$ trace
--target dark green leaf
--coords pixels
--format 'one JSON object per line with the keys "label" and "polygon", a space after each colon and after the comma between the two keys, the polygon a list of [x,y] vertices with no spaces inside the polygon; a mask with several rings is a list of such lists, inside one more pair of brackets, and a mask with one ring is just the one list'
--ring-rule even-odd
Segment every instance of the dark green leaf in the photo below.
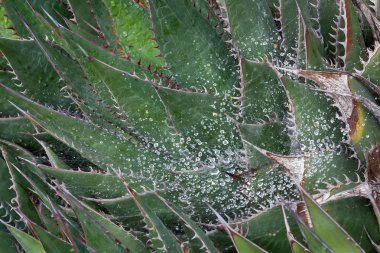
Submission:
{"label": "dark green leaf", "polygon": [[40,241],[39,241],[33,237],[22,231],[11,226],[7,226],[8,229],[25,251],[27,253],[45,253],[45,251]]}
{"label": "dark green leaf", "polygon": [[280,36],[277,30],[270,10],[267,1],[237,0],[227,0],[226,3],[231,32],[234,44],[238,49],[241,55],[247,59],[252,60],[270,59],[276,57],[276,52],[279,45]]}
{"label": "dark green leaf", "polygon": [[153,1],[149,1],[152,20],[158,43],[160,47],[169,69],[182,87],[195,87],[199,89],[206,89],[212,92],[226,92],[232,89],[236,84],[237,79],[236,64],[226,44],[209,23],[198,11],[190,0],[181,1],[173,0],[167,0]]}

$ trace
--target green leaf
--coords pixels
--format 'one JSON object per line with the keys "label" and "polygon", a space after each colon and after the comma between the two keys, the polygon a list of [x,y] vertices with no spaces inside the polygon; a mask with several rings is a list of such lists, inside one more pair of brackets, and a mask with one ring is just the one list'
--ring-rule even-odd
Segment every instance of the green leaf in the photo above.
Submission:
{"label": "green leaf", "polygon": [[[18,216],[12,208],[11,203],[12,203],[12,199],[16,197],[16,195],[15,191],[11,189],[12,184],[11,180],[11,176],[8,169],[6,162],[2,159],[0,159],[0,176],[3,180],[0,180],[0,204],[3,208],[0,208],[1,220],[3,220],[8,221],[6,220],[14,221],[12,220],[18,217]],[[1,229],[1,224],[0,227]]]}
{"label": "green leaf", "polygon": [[71,18],[72,13],[70,11],[67,7],[66,2],[55,1],[35,0],[27,0],[26,3],[27,4],[31,5],[34,9],[35,11],[39,13],[37,16],[42,15],[44,18],[48,18],[50,16],[57,20],[59,21],[57,22],[61,22],[66,18]]}
{"label": "green leaf", "polygon": [[323,239],[319,238],[317,234],[313,231],[303,222],[302,222],[300,218],[296,218],[298,224],[306,242],[307,242],[309,248],[312,252],[331,253],[335,253],[321,240]]}
{"label": "green leaf", "polygon": [[16,245],[17,245],[15,239],[11,234],[6,232],[0,231],[0,252],[3,253],[19,253],[19,250]]}
{"label": "green leaf", "polygon": [[[333,201],[328,202],[323,205],[323,209],[353,238],[356,242],[358,242],[365,252],[374,252],[372,243],[368,237],[363,237],[362,231],[366,231],[378,245],[380,241],[379,226],[373,226],[377,221],[377,219],[369,200],[363,197],[351,197],[349,198],[341,199]],[[342,212],[342,210],[348,210],[346,209],[353,210],[350,212]]]}
{"label": "green leaf", "polygon": [[56,221],[60,231],[67,237],[71,244],[73,248],[77,250],[78,253],[83,253],[94,252],[88,249],[86,245],[81,241],[76,238],[81,238],[81,234],[79,230],[79,226],[74,222],[70,215],[66,215],[67,209],[63,209],[56,204],[62,200],[57,201],[57,194],[52,195],[50,191],[49,193],[50,188],[46,189],[46,183],[42,185],[34,178],[30,177],[30,175],[27,175],[16,166],[13,167],[28,183],[32,187],[34,192],[38,195],[40,199],[43,203],[52,213]]}
{"label": "green leaf", "polygon": [[[324,14],[319,16],[319,22],[320,32],[323,39],[327,54],[330,59],[334,60],[337,65],[338,61],[338,55],[340,55],[342,51],[338,44],[336,44],[337,40],[335,39],[342,38],[338,35],[342,30],[333,30],[338,26],[334,22],[337,18],[338,14],[340,19],[344,17],[339,15],[339,5],[338,7],[339,2],[335,1],[324,1],[320,3],[319,8],[320,8],[319,12]],[[334,37],[331,36],[334,35]]]}
{"label": "green leaf", "polygon": [[[74,23],[67,19],[64,19],[66,26],[67,24],[67,29],[68,29],[79,36],[89,41],[95,46],[101,48],[105,51],[112,53],[112,51],[108,50],[110,49],[105,47],[102,43],[101,37],[98,32],[93,26],[89,26],[87,22],[86,27],[83,27],[78,25],[78,21]],[[51,19],[56,27],[62,28],[63,26],[55,20],[50,17],[50,21]],[[69,41],[64,41],[67,43],[62,43],[61,47],[62,45],[64,48],[65,44],[71,42]],[[91,31],[86,30],[87,27]],[[70,49],[66,51],[70,52]]]}
{"label": "green leaf", "polygon": [[352,71],[352,70],[360,68],[362,64],[361,63],[362,59],[365,59],[366,57],[365,45],[360,21],[354,6],[353,2],[348,0],[341,1],[343,11],[342,15],[338,15],[346,21],[345,27],[346,31],[345,36],[344,46],[345,52],[343,56],[345,61],[344,64],[345,64],[344,69],[348,71]]}
{"label": "green leaf", "polygon": [[22,231],[11,226],[7,225],[7,228],[26,252],[27,253],[45,253],[45,251],[40,241],[39,241],[33,237]]}
{"label": "green leaf", "polygon": [[243,124],[239,127],[242,134],[243,139],[249,143],[254,144],[263,149],[265,149],[274,153],[280,154],[284,155],[289,154],[290,148],[290,142],[289,137],[286,131],[286,125],[279,123],[275,123],[269,122],[271,123],[257,124]]}
{"label": "green leaf", "polygon": [[306,253],[311,251],[307,250],[304,246],[303,247],[300,243],[296,242],[292,244],[293,249],[294,253]]}
{"label": "green leaf", "polygon": [[169,0],[154,1],[150,0],[150,9],[153,25],[159,46],[168,65],[169,70],[173,73],[175,78],[182,87],[195,87],[199,89],[206,89],[212,92],[226,92],[230,90],[235,86],[237,81],[236,64],[226,44],[209,23],[193,6],[192,1],[188,0],[183,1]]}
{"label": "green leaf", "polygon": [[364,252],[358,244],[353,240],[349,234],[345,231],[316,203],[309,194],[308,194],[302,189],[300,189],[301,193],[306,205],[309,212],[312,224],[312,228],[315,232],[317,236],[321,238],[328,247],[332,250],[336,252]]}
{"label": "green leaf", "polygon": [[10,175],[8,169],[6,162],[3,157],[1,157],[0,162],[0,168],[1,178],[4,178],[8,180],[2,180],[0,183],[0,188],[2,189],[0,192],[2,193],[1,196],[1,201],[4,202],[9,202],[10,204],[10,200],[14,197],[14,193],[10,188],[12,184],[11,183]]}
{"label": "green leaf", "polygon": [[[106,168],[119,168],[125,171],[141,170],[141,164],[138,164],[137,157],[145,154],[147,158],[146,162],[159,165],[155,160],[159,155],[144,149],[122,136],[116,136],[106,131],[99,129],[88,123],[46,108],[31,101],[17,94],[4,86],[2,86],[3,90],[10,96],[10,100],[19,107],[24,109],[19,109],[30,119],[39,125],[56,138],[81,153],[86,158],[97,164]],[[103,153],[102,157],[98,157],[98,153]],[[26,108],[30,112],[25,112]],[[77,133],[87,133],[84,135]],[[124,156],[128,154],[128,159]],[[134,167],[130,165],[134,163]]]}
{"label": "green leaf", "polygon": [[284,217],[284,221],[287,232],[287,237],[292,250],[292,253],[305,253],[310,252],[309,250],[298,241],[295,238],[290,229],[290,227],[288,221],[288,220],[284,206],[282,206],[283,215]]}
{"label": "green leaf", "polygon": [[317,7],[313,7],[313,4],[306,0],[292,0],[295,1],[297,6],[298,12],[298,23],[299,27],[298,31],[297,60],[301,63],[300,66],[303,66],[308,69],[317,68],[315,69],[320,69],[325,67],[325,53],[322,42],[320,37],[318,24],[314,25],[317,23],[312,21],[319,16]]}
{"label": "green leaf", "polygon": [[303,150],[312,150],[318,147],[332,147],[341,143],[344,139],[344,134],[348,134],[340,130],[344,127],[343,123],[337,116],[337,109],[331,106],[332,102],[331,99],[327,98],[324,93],[314,91],[302,84],[284,77],[283,81],[288,93],[293,106],[292,112],[293,111],[295,118],[296,127],[298,134],[299,141]]}
{"label": "green leaf", "polygon": [[[380,129],[379,120],[365,107],[358,101],[354,100],[353,103],[354,107],[352,115],[352,119],[350,123],[350,130],[351,144],[354,146],[358,153],[359,158],[364,160],[365,152],[363,149],[369,149],[376,144],[380,138]],[[349,84],[352,91],[358,94],[363,97],[368,98],[375,106],[377,101],[373,98],[372,94],[360,83],[354,78],[349,79]],[[379,110],[376,107],[375,110]]]}
{"label": "green leaf", "polygon": [[[82,0],[68,0],[68,3],[70,7],[70,9],[74,16],[74,20],[76,21],[78,27],[82,30],[90,34],[98,36],[98,32],[93,29],[97,26],[96,21],[94,16],[91,12],[91,9],[87,1],[84,5]],[[102,43],[100,41],[96,40],[96,42]]]}
{"label": "green leaf", "polygon": [[284,60],[285,65],[296,65],[293,67],[310,68],[324,68],[325,64],[323,46],[316,32],[312,22],[312,19],[317,17],[312,17],[311,4],[309,1],[303,0],[281,0],[279,5],[280,7],[280,20],[282,27],[282,33],[284,37],[284,41],[285,51],[288,57]]}
{"label": "green leaf", "polygon": [[7,58],[13,69],[21,87],[15,85],[11,87],[15,89],[19,92],[23,92],[28,97],[46,104],[68,108],[72,102],[67,98],[64,97],[66,94],[60,90],[66,85],[64,83],[59,81],[60,77],[50,65],[45,56],[38,46],[36,45],[34,41],[27,41],[3,39],[1,37],[0,42],[0,48]]}
{"label": "green leaf", "polygon": [[248,240],[243,237],[236,234],[235,233],[232,237],[235,243],[235,245],[239,253],[253,253],[266,252]]}
{"label": "green leaf", "polygon": [[81,226],[85,234],[87,243],[95,249],[99,249],[102,252],[108,252],[108,250],[115,250],[119,251],[121,247],[130,251],[138,253],[145,252],[149,252],[143,243],[130,233],[115,224],[110,220],[94,210],[84,204],[70,194],[69,192],[62,188],[58,188],[58,192],[72,207],[81,224]]}
{"label": "green leaf", "polygon": [[[260,212],[249,218],[238,223],[237,226],[241,228],[242,234],[244,234],[247,239],[263,247],[269,252],[279,252],[290,253],[291,251],[289,243],[286,234],[286,228],[284,223],[282,211],[280,207],[276,207],[271,209]],[[219,249],[231,248],[232,243],[229,239],[229,236],[217,230],[207,234]],[[294,219],[289,219],[289,226],[297,238],[302,237],[300,233],[297,225]]]}
{"label": "green leaf", "polygon": [[317,189],[324,189],[327,183],[333,185],[337,184],[336,180],[342,182],[346,182],[346,180],[350,180],[353,182],[357,181],[357,175],[360,164],[357,158],[352,157],[352,152],[346,149],[348,148],[343,146],[335,150],[321,150],[317,152],[310,152],[305,158],[305,176],[303,184],[304,189],[311,191],[315,191]]}
{"label": "green leaf", "polygon": [[101,41],[103,40],[102,44],[106,47],[109,47],[114,50],[124,52],[124,48],[120,45],[119,38],[116,33],[115,27],[111,16],[108,9],[103,0],[91,0],[91,2],[88,2],[91,9],[91,13],[94,17],[97,25],[96,28],[99,32]]}
{"label": "green leaf", "polygon": [[362,76],[366,78],[372,82],[378,84],[376,85],[380,86],[380,75],[378,70],[380,62],[380,43],[376,43],[374,50],[369,52],[369,57],[368,61],[364,64],[364,68],[362,72]]}
{"label": "green leaf", "polygon": [[111,198],[115,198],[125,196],[128,192],[117,177],[113,175],[108,175],[99,173],[91,172],[64,170],[56,168],[51,168],[46,166],[40,165],[39,168],[43,171],[45,175],[56,178],[59,182],[64,183],[68,190],[78,196],[92,198],[102,198],[106,199]]}
{"label": "green leaf", "polygon": [[134,201],[140,210],[149,231],[150,237],[153,243],[153,247],[159,252],[171,252],[175,253],[176,252],[181,253],[182,251],[180,246],[179,241],[173,233],[166,227],[162,221],[157,215],[150,207],[151,203],[148,202],[141,198],[139,194],[132,189],[129,185],[126,185]]}
{"label": "green leaf", "polygon": [[[170,116],[176,130],[182,134],[183,141],[190,150],[198,153],[200,148],[200,144],[206,145],[212,157],[214,152],[213,150],[218,149],[223,153],[227,146],[233,149],[241,147],[241,141],[239,138],[236,127],[233,120],[230,115],[233,109],[228,104],[228,100],[220,96],[213,95],[196,92],[189,92],[164,88],[160,88],[158,92]],[[205,158],[201,156],[200,158]]]}
{"label": "green leaf", "polygon": [[13,25],[12,24],[8,17],[5,16],[5,10],[2,5],[0,8],[0,18],[1,16],[0,23],[0,35],[2,38],[17,39],[18,37],[14,31],[15,30],[13,30],[9,28]]}
{"label": "green leaf", "polygon": [[279,46],[279,34],[275,26],[271,11],[269,8],[267,1],[237,0],[227,0],[226,3],[231,32],[234,44],[237,48],[242,56],[249,60],[271,59],[275,57],[277,49]]}
{"label": "green leaf", "polygon": [[[302,66],[303,64],[306,68],[311,69],[324,69],[326,64],[325,59],[324,50],[323,52],[323,47],[317,35],[312,31],[305,29],[302,24],[301,27],[303,27],[303,33],[301,37],[303,36],[303,48],[300,49],[300,56],[305,57],[300,59],[305,59],[305,63],[300,65]],[[301,60],[302,64],[303,60]]]}
{"label": "green leaf", "polygon": [[46,250],[48,252],[65,253],[73,251],[71,245],[55,236],[49,232],[39,226],[35,224],[32,224],[33,230],[38,236],[40,240],[41,243]]}
{"label": "green leaf", "polygon": [[[77,204],[76,209],[77,213],[81,219],[82,228],[84,227],[83,222],[88,222],[87,229],[90,229],[95,226],[95,230],[91,232],[92,236],[89,234],[87,235],[92,237],[92,240],[97,240],[98,236],[94,233],[97,229],[101,237],[108,237],[113,238],[112,244],[120,244],[122,245],[124,249],[128,249],[130,252],[143,253],[149,252],[144,244],[134,236],[130,233],[126,231],[112,222],[106,218],[101,214],[95,211],[89,207],[85,205],[81,206]],[[97,245],[101,244],[101,242],[96,242]],[[91,242],[88,242],[90,245],[91,247]],[[100,252],[105,252],[104,250]],[[85,231],[86,234],[86,228]]]}
{"label": "green leaf", "polygon": [[[31,154],[17,145],[0,140],[0,148],[4,159],[8,168],[10,179],[12,183],[12,187],[15,192],[15,198],[17,205],[17,209],[21,212],[27,217],[31,220],[38,224],[42,224],[35,209],[34,205],[31,201],[31,196],[28,191],[28,189],[30,186],[28,182],[21,176],[15,167],[24,167],[25,170],[29,169],[23,160],[20,161],[19,159],[27,159],[31,161],[35,161]],[[34,175],[28,171],[32,177]]]}
{"label": "green leaf", "polygon": [[85,168],[97,170],[101,170],[98,166],[92,163],[88,160],[81,156],[78,152],[71,148],[67,145],[61,142],[46,132],[41,132],[43,133],[34,134],[34,136],[36,140],[45,142],[53,151],[54,153],[58,155],[60,159],[66,163],[70,168]]}
{"label": "green leaf", "polygon": [[271,123],[245,124],[240,125],[240,132],[243,140],[245,144],[245,148],[248,152],[249,162],[250,168],[263,167],[264,164],[272,164],[272,161],[270,159],[259,152],[256,147],[278,154],[282,155],[286,155],[290,153],[291,142],[290,141],[286,131],[286,126],[282,123],[275,123],[269,122]]}
{"label": "green leaf", "polygon": [[[144,230],[146,225],[143,220],[143,217],[140,210],[130,195],[126,195],[126,196],[118,198],[110,199],[90,199],[94,204],[101,207],[102,209],[107,211],[114,219],[119,221],[122,224],[126,226],[131,226],[139,230]],[[150,203],[150,205],[154,212],[165,222],[173,223],[173,221],[177,222],[173,214],[162,202],[158,201],[155,195],[150,192],[146,192],[141,195],[141,198],[146,198],[146,203]],[[168,191],[168,193],[159,191],[161,195],[169,199],[173,199],[173,191]],[[179,206],[181,203],[176,202]],[[127,214],[125,210],[128,210]]]}
{"label": "green leaf", "polygon": [[5,9],[8,16],[12,22],[19,36],[23,38],[30,38],[29,33],[25,26],[24,27],[23,21],[20,17],[20,15],[29,22],[30,26],[38,32],[41,36],[45,36],[45,35],[50,37],[55,36],[53,31],[52,31],[47,23],[43,23],[39,20],[39,16],[36,15],[36,11],[33,7],[38,6],[38,11],[40,11],[44,8],[50,10],[56,18],[60,18],[59,15],[55,15],[52,10],[55,9],[57,10],[60,9],[59,2],[44,1],[38,0],[3,0],[2,5]]}
{"label": "green leaf", "polygon": [[37,143],[34,139],[32,135],[34,134],[36,130],[27,118],[23,117],[10,117],[8,118],[0,118],[0,139],[6,140],[14,143],[23,147],[28,148],[32,150],[36,150],[39,148]]}
{"label": "green leaf", "polygon": [[[376,117],[380,117],[377,113],[378,109],[376,104],[376,100],[368,89],[355,78],[350,77],[346,74],[336,72],[299,70],[285,70],[297,75],[299,77],[303,77],[318,84],[322,91],[333,99],[331,102],[331,112],[335,106],[339,111],[340,115],[336,115],[337,123],[340,121],[344,122],[348,131],[342,131],[345,139],[349,139],[357,150],[359,157],[364,159],[363,151],[361,151],[362,147],[369,148],[376,143],[376,140],[380,138],[379,128]],[[296,102],[297,98],[293,92],[292,88],[288,86],[290,92],[290,96],[294,98],[296,120],[297,122],[297,106]],[[317,127],[314,132],[317,137],[321,133]],[[322,111],[328,111],[328,106]],[[292,81],[286,80],[287,85]],[[318,125],[320,120],[313,123]],[[321,111],[322,107],[317,109]],[[309,89],[313,89],[311,85]],[[332,118],[329,122],[333,122]]]}
{"label": "green leaf", "polygon": [[245,60],[242,60],[243,84],[242,97],[243,116],[246,123],[257,123],[261,120],[267,120],[276,119],[281,120],[285,117],[287,110],[288,100],[283,86],[279,77],[279,73],[276,72],[269,63],[256,63]]}
{"label": "green leaf", "polygon": [[88,58],[84,56],[84,52],[89,56],[97,59],[113,67],[136,75],[142,79],[147,78],[152,80],[155,79],[160,79],[159,75],[161,72],[152,72],[144,68],[140,65],[134,63],[127,59],[123,58],[112,52],[108,51],[100,46],[96,45],[90,40],[75,31],[70,31],[63,27],[59,26],[61,34],[64,36],[69,45],[71,45],[70,49],[72,50],[75,55],[71,55],[78,59],[82,65],[85,69],[88,62]]}
{"label": "green leaf", "polygon": [[110,128],[119,129],[121,127],[117,124],[121,124],[119,120],[113,116],[107,108],[106,109],[97,96],[96,92],[92,89],[90,84],[89,84],[85,74],[77,62],[70,58],[71,57],[54,45],[48,43],[25,22],[23,23],[51,65],[66,84],[66,89],[74,100],[86,115],[95,122],[101,125],[106,125]]}
{"label": "green leaf", "polygon": [[209,253],[216,252],[214,253],[219,252],[215,247],[211,240],[210,240],[198,225],[191,218],[191,217],[186,214],[174,205],[170,203],[156,193],[154,194],[172,211],[174,215],[178,216],[185,224],[185,226],[189,228],[194,234],[194,236],[192,236],[192,240],[197,239],[202,243],[202,248],[206,249]]}
{"label": "green leaf", "polygon": [[46,206],[42,204],[37,210],[39,216],[42,222],[44,228],[52,235],[59,237],[62,235],[62,232],[57,221],[55,216],[53,214]]}
{"label": "green leaf", "polygon": [[218,218],[218,219],[222,224],[225,230],[227,231],[233,242],[237,251],[240,253],[265,253],[266,251],[254,243],[250,241],[242,235],[235,231],[218,213],[213,209],[212,210]]}
{"label": "green leaf", "polygon": [[71,200],[72,207],[79,221],[84,232],[85,239],[87,244],[92,248],[98,252],[106,252],[104,253],[118,252],[122,253],[124,251],[120,245],[114,240],[114,236],[112,234],[108,234],[106,229],[102,226],[94,219],[82,208],[79,207],[78,204],[72,202]]}
{"label": "green leaf", "polygon": [[[136,131],[139,136],[145,141],[153,144],[155,148],[161,148],[175,154],[178,148],[175,144],[179,142],[178,134],[173,127],[164,103],[157,90],[160,88],[157,84],[137,77],[130,73],[121,71],[94,59],[87,62],[86,67],[87,71],[94,80],[93,85],[98,91],[103,100],[113,104],[113,106],[119,109],[131,128]],[[108,91],[106,95],[102,96],[101,89]]]}
{"label": "green leaf", "polygon": [[67,169],[70,167],[64,163],[58,156],[48,145],[48,144],[42,141],[38,141],[45,151],[45,152],[48,157],[50,164],[54,167],[62,169]]}
{"label": "green leaf", "polygon": [[251,167],[256,167],[271,163],[268,159],[262,156],[252,145],[253,145],[272,152],[285,155],[290,153],[293,144],[289,138],[288,131],[285,121],[288,109],[288,99],[278,73],[269,63],[258,63],[252,62],[242,59],[241,63],[243,76],[242,77],[242,87],[241,91],[242,95],[240,107],[241,107],[244,123],[240,125],[240,131],[242,138],[245,143],[245,148],[249,154]]}
{"label": "green leaf", "polygon": [[[19,112],[18,113],[17,109],[12,106],[6,98],[7,97],[3,96],[0,99],[0,114],[1,118],[6,117],[17,117]],[[9,66],[9,69],[3,70],[0,71],[0,82],[8,86],[14,86],[15,82],[13,79],[14,78],[14,74],[10,72],[11,68]],[[2,59],[4,60],[4,64],[7,64],[7,60],[3,58]]]}
{"label": "green leaf", "polygon": [[287,54],[287,56],[292,62],[297,59],[298,52],[297,48],[299,43],[298,44],[300,29],[299,23],[300,21],[299,10],[297,6],[297,2],[293,0],[288,1],[286,0],[280,0],[272,3],[280,6],[279,12],[280,16],[279,19],[282,25],[283,37],[282,45],[281,46]]}
{"label": "green leaf", "polygon": [[160,52],[155,41],[153,40],[154,34],[151,30],[151,25],[148,19],[147,7],[142,4],[138,4],[132,0],[123,1],[121,0],[105,0],[104,3],[108,8],[114,24],[113,30],[117,34],[121,44],[126,50],[129,53],[132,60],[138,62],[141,58],[141,64],[146,66],[151,65],[152,69],[157,68],[159,69],[165,66],[164,59],[160,56]]}

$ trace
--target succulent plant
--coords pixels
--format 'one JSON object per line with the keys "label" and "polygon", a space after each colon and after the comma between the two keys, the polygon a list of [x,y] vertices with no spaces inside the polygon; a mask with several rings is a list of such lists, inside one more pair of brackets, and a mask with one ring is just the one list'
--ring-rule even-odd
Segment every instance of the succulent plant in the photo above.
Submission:
{"label": "succulent plant", "polygon": [[380,252],[380,28],[378,0],[126,0],[2,0],[3,24],[0,41],[1,58],[0,85],[0,252],[77,252],[321,252]]}

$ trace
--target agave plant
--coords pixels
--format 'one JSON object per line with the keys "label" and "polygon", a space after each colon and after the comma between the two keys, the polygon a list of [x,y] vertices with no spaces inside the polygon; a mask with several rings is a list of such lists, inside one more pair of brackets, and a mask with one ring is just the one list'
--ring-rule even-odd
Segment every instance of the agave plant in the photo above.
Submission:
{"label": "agave plant", "polygon": [[380,252],[380,125],[380,3],[375,0],[164,0],[2,0],[3,28],[1,32],[0,165],[0,252],[99,252]]}

